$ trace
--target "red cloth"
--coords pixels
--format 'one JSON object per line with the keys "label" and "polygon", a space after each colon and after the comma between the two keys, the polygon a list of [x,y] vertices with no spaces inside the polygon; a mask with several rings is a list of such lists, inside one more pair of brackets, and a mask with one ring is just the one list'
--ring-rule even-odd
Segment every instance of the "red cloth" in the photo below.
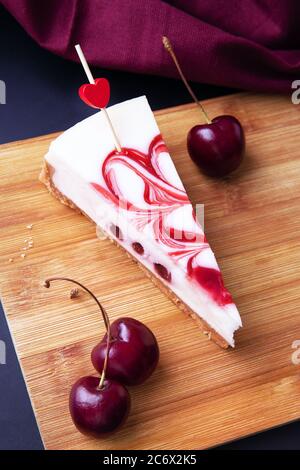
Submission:
{"label": "red cloth", "polygon": [[171,59],[163,47],[161,41],[162,34],[168,36],[172,42],[184,70],[190,80],[253,90],[287,92],[291,92],[291,82],[296,79],[300,79],[300,0],[176,0],[168,2],[157,0],[0,0],[32,37],[43,47],[68,59],[77,60],[74,46],[77,42],[81,44],[89,63],[105,68],[111,68],[176,77],[177,73]]}

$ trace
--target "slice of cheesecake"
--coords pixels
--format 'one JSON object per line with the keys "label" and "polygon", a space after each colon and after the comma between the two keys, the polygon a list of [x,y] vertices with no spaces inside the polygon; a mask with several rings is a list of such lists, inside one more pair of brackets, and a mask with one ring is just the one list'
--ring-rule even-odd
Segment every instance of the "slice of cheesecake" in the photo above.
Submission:
{"label": "slice of cheesecake", "polygon": [[40,178],[48,188],[61,202],[79,210],[91,219],[115,242],[127,251],[147,273],[156,284],[185,312],[197,320],[203,331],[223,347],[234,346],[234,333],[241,325],[241,319],[230,294],[224,286],[222,276],[214,255],[207,241],[161,135],[153,114],[145,97],[140,97],[107,108],[122,148],[119,153],[115,150],[113,137],[102,112],[97,113],[70,128],[51,143]]}

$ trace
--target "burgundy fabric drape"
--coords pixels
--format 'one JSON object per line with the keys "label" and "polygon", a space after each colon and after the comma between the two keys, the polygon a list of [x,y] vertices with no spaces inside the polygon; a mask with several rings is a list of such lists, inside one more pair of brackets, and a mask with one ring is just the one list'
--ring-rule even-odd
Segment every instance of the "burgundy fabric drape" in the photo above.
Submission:
{"label": "burgundy fabric drape", "polygon": [[161,45],[161,36],[166,35],[170,38],[187,75],[191,80],[252,90],[290,92],[292,80],[300,79],[300,0],[176,0],[167,2],[156,0],[0,0],[0,1],[40,46],[68,59],[77,60],[73,44],[80,43],[90,63],[104,68],[110,68],[169,76],[177,76],[173,63]]}

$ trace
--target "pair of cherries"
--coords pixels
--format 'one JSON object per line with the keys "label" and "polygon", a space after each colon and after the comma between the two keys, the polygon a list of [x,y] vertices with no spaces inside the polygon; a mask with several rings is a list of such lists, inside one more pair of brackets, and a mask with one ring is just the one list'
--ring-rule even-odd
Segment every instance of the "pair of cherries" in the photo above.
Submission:
{"label": "pair of cherries", "polygon": [[81,283],[68,278],[48,278],[44,283],[45,287],[49,288],[52,281],[59,280],[69,281],[77,285],[90,294],[97,304],[103,317],[107,331],[104,337],[92,350],[91,359],[94,367],[100,373],[102,377],[88,376],[80,378],[73,386],[70,393],[69,403],[70,413],[73,421],[78,430],[85,434],[90,434],[96,437],[103,437],[117,430],[127,419],[130,409],[130,396],[126,386],[140,385],[151,376],[157,366],[159,358],[159,349],[157,341],[151,330],[140,321],[127,317],[118,319],[110,325],[108,315],[95,295]]}

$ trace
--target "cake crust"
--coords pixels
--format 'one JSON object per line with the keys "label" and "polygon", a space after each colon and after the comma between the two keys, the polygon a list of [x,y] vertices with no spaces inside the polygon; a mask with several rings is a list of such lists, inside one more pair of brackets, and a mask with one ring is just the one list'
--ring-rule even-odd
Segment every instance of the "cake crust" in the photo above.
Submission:
{"label": "cake crust", "polygon": [[[193,318],[196,322],[203,334],[220,346],[221,348],[226,349],[230,346],[224,338],[213,329],[191,309],[170,289],[161,281],[156,277],[134,257],[105,232],[105,233],[110,241],[124,252],[125,252],[128,257],[133,260],[153,283],[156,286],[185,314]],[[39,180],[45,185],[50,193],[63,204],[71,208],[77,212],[85,216],[94,223],[92,220],[69,199],[60,192],[55,186],[52,179],[52,176],[55,170],[45,161],[44,161],[42,169],[39,176]]]}

